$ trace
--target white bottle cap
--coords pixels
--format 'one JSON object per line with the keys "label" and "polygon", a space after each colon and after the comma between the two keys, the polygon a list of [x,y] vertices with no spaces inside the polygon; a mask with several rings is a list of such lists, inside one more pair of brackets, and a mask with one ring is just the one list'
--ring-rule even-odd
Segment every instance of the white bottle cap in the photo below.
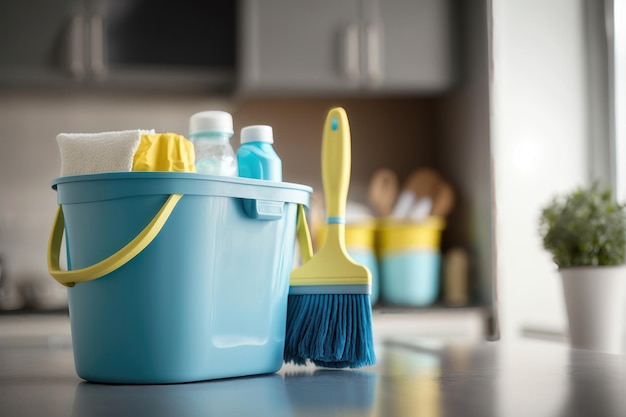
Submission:
{"label": "white bottle cap", "polygon": [[273,137],[273,130],[271,126],[265,125],[256,125],[244,127],[241,131],[240,140],[242,144],[250,142],[262,142],[271,144],[274,142]]}
{"label": "white bottle cap", "polygon": [[231,135],[234,133],[233,126],[233,120],[232,115],[227,112],[221,111],[204,111],[202,112],[196,113],[191,116],[189,122],[189,134],[191,135],[210,132],[218,132]]}

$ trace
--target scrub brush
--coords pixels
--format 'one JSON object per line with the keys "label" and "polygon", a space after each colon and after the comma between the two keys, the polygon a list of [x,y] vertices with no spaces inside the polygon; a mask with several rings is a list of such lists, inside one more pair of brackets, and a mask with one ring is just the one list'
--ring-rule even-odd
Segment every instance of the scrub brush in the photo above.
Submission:
{"label": "scrub brush", "polygon": [[[307,256],[303,256],[305,263],[291,272],[288,304],[284,361],[304,365],[308,359],[318,366],[337,368],[354,368],[375,364],[370,297],[371,287],[371,274],[367,268],[354,262],[347,253],[345,245],[345,212],[350,176],[351,154],[350,134],[347,114],[343,108],[333,108],[328,113],[324,127],[322,149],[322,171],[327,213],[327,237],[319,252],[306,262]],[[299,226],[299,233],[304,229]]]}

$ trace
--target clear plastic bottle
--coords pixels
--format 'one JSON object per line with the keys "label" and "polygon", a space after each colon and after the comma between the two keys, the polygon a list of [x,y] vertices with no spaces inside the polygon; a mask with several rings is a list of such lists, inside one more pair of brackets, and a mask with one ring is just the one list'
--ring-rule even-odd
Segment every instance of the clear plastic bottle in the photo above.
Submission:
{"label": "clear plastic bottle", "polygon": [[194,114],[190,118],[189,132],[190,140],[194,143],[195,161],[197,173],[229,176],[236,176],[238,172],[236,155],[230,143],[230,139],[234,133],[233,126],[233,120],[231,114],[223,111],[205,111]]}
{"label": "clear plastic bottle", "polygon": [[256,125],[243,128],[240,135],[241,145],[237,152],[238,166],[239,177],[262,179],[280,182],[282,179],[282,162],[272,146],[273,142],[273,130],[271,126],[263,125]]}

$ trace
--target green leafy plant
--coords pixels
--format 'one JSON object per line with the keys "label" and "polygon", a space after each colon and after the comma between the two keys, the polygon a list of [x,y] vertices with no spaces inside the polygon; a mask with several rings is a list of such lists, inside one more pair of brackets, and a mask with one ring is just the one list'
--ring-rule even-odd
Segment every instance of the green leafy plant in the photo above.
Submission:
{"label": "green leafy plant", "polygon": [[602,189],[596,181],[588,188],[580,187],[571,193],[556,197],[542,210],[540,220],[540,231],[544,248],[551,253],[554,261],[560,268],[583,266],[599,266],[624,264],[626,260],[626,213],[623,206],[614,202],[612,198],[611,189]]}

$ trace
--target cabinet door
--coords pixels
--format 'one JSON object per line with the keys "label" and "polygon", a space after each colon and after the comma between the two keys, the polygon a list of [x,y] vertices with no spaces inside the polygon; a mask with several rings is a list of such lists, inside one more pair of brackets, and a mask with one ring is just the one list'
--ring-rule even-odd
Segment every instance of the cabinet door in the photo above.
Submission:
{"label": "cabinet door", "polygon": [[242,3],[241,26],[242,47],[240,61],[243,90],[279,92],[332,92],[354,90],[361,84],[359,57],[359,0],[328,0],[306,1],[280,0],[247,0]]}
{"label": "cabinet door", "polygon": [[81,2],[73,0],[2,0],[0,4],[0,86],[5,87],[49,85],[58,84],[74,84],[76,79],[82,79],[85,75],[84,57],[85,53],[84,22]]}
{"label": "cabinet door", "polygon": [[131,88],[165,89],[169,88],[186,89],[231,89],[234,83],[236,48],[236,3],[232,0],[215,0],[208,2],[188,0],[89,0],[88,20],[90,46],[89,69],[94,80],[108,87],[124,86]]}
{"label": "cabinet door", "polygon": [[53,87],[122,87],[126,89],[164,89],[219,90],[230,91],[234,85],[235,71],[236,1],[221,0],[208,3],[191,0],[77,0],[0,0],[0,86]]}
{"label": "cabinet door", "polygon": [[362,29],[364,77],[369,88],[378,88],[386,91],[413,92],[428,92],[439,91],[450,87],[454,79],[453,45],[454,29],[452,23],[451,0],[369,0],[365,0],[366,8]]}

